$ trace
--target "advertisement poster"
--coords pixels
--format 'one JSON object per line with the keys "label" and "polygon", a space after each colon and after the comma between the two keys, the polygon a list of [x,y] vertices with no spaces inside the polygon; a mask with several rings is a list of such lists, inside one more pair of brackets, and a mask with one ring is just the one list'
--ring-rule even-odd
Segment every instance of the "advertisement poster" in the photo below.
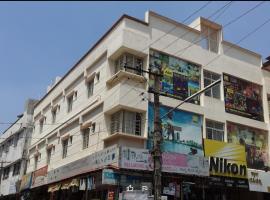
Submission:
{"label": "advertisement poster", "polygon": [[260,171],[256,170],[248,169],[248,175],[249,189],[250,191],[265,192],[270,193],[270,176],[269,172]]}
{"label": "advertisement poster", "polygon": [[243,178],[247,178],[247,168],[245,152],[245,148],[241,145],[223,142],[209,139],[204,139],[204,146],[205,156],[208,156],[210,161],[210,174],[213,175],[228,177]]}
{"label": "advertisement poster", "polygon": [[[195,93],[200,90],[200,67],[194,64],[172,56],[156,51],[150,50],[150,69],[153,70],[156,68],[158,68],[163,76],[161,79],[160,92],[169,96],[175,98],[182,100],[186,99],[189,96]],[[150,80],[149,89],[152,90],[154,86],[154,80],[153,76],[150,76]],[[197,98],[190,102],[197,104],[199,104],[199,99]]]}
{"label": "advertisement poster", "polygon": [[[176,153],[162,152],[162,171],[165,172],[177,173],[194,175],[203,176],[209,176],[209,163],[208,158],[204,158],[203,156],[188,155]],[[151,155],[147,149],[141,149],[125,147],[122,147],[120,163],[120,168],[131,169],[149,170],[152,171],[153,169],[153,163]],[[127,159],[127,154],[133,155],[133,159]],[[138,168],[135,167],[138,166]]]}
{"label": "advertisement poster", "polygon": [[240,144],[245,146],[246,154],[247,165],[249,168],[256,169],[265,169],[265,167],[269,166],[268,142],[268,132],[266,131],[261,130],[228,122],[227,125],[227,133],[228,141],[229,143]]}
{"label": "advertisement poster", "polygon": [[48,165],[39,169],[34,172],[33,173],[32,184],[32,188],[35,187],[36,187],[47,184],[47,175]]}
{"label": "advertisement poster", "polygon": [[29,189],[31,185],[32,177],[32,173],[28,173],[28,174],[22,176],[21,180],[20,191],[22,191],[26,189]]}
{"label": "advertisement poster", "polygon": [[257,84],[240,79],[237,78],[227,74],[223,75],[224,90],[225,110],[230,113],[239,115],[245,117],[261,121],[265,120],[264,119],[263,115],[262,98],[262,86],[258,85]]}
{"label": "advertisement poster", "polygon": [[120,166],[123,168],[128,169],[147,170],[153,170],[152,162],[151,160],[151,156],[148,149],[141,149],[126,147],[121,147],[121,153]]}
{"label": "advertisement poster", "polygon": [[[167,152],[178,153],[190,155],[198,155],[203,156],[202,139],[202,116],[197,114],[176,109],[168,115],[162,119],[162,134],[163,138],[162,151]],[[152,150],[153,141],[154,119],[154,108],[152,103],[149,103],[148,110],[148,148]],[[172,108],[168,107],[162,106],[160,108],[160,115],[162,116],[168,112]]]}
{"label": "advertisement poster", "polygon": [[119,184],[118,183],[119,178],[119,174],[115,172],[111,169],[103,169],[102,172],[102,184],[115,185]]}

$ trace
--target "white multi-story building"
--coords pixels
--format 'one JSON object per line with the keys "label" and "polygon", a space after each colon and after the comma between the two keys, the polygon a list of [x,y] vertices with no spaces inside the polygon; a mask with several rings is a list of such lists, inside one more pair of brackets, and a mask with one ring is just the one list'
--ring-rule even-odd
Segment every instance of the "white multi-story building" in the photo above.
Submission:
{"label": "white multi-story building", "polygon": [[[148,75],[140,70],[148,70],[150,66],[160,66],[164,75],[161,81],[162,92],[168,96],[160,96],[161,106],[175,107],[182,100],[207,85],[218,79],[222,79],[221,86],[217,86],[203,94],[195,102],[183,104],[180,109],[187,115],[191,114],[192,122],[196,123],[201,120],[200,134],[194,137],[211,139],[237,143],[239,139],[245,139],[246,144],[250,143],[265,154],[265,158],[256,164],[251,160],[247,161],[251,167],[262,169],[269,165],[268,157],[269,149],[269,114],[267,96],[270,86],[269,72],[262,71],[262,57],[256,53],[224,40],[222,26],[205,18],[200,17],[188,26],[153,12],[147,12],[144,21],[123,15],[95,45],[59,80],[35,106],[33,120],[35,124],[29,152],[27,173],[31,173],[47,166],[47,171],[60,170],[64,167],[115,144],[128,147],[145,149],[149,146],[147,142],[149,129],[151,104],[148,103],[153,101],[153,95],[147,92],[154,82]],[[177,133],[168,134],[168,140],[176,140],[180,142],[193,142],[185,133],[187,128],[183,122],[173,123],[171,125]],[[84,173],[88,170],[79,171],[79,167],[68,176],[63,175],[64,179]],[[133,70],[124,66],[139,69]],[[52,182],[62,181],[59,178]]]}
{"label": "white multi-story building", "polygon": [[31,135],[33,126],[32,122],[32,118],[34,105],[37,101],[31,99],[26,101],[24,111],[22,115],[18,116],[18,119],[13,123],[1,134],[0,145],[0,160],[1,164],[0,195],[8,195],[17,193],[16,186],[17,182],[21,179],[22,175],[26,172],[26,166],[28,146],[30,142]]}

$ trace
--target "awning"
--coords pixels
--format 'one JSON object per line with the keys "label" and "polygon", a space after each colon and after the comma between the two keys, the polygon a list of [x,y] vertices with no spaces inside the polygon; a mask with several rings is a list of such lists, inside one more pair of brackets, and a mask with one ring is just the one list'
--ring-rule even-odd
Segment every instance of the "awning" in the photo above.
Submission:
{"label": "awning", "polygon": [[61,183],[60,183],[53,185],[49,186],[48,191],[48,192],[52,192],[52,193],[56,191],[60,190],[61,186]]}

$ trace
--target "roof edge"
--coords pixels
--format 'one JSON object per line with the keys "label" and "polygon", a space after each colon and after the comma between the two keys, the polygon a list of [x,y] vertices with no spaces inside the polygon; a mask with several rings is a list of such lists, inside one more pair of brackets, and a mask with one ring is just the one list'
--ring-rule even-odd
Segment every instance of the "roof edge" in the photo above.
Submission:
{"label": "roof edge", "polygon": [[49,92],[48,92],[35,104],[34,108],[36,108],[51,92],[67,77],[86,57],[88,55],[106,38],[119,24],[122,20],[127,19],[129,19],[148,26],[148,25],[149,24],[144,21],[126,14],[123,14],[105,33],[88,51],[77,61],[61,79],[60,81],[51,88]]}

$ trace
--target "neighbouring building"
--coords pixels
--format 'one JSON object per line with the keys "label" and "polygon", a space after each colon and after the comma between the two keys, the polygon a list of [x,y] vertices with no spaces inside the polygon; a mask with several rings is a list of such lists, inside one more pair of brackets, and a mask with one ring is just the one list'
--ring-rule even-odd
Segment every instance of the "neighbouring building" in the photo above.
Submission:
{"label": "neighbouring building", "polygon": [[31,99],[26,101],[23,114],[19,115],[17,120],[13,123],[1,134],[0,141],[0,161],[1,165],[0,172],[0,195],[2,196],[11,195],[15,195],[18,191],[18,186],[19,188],[21,178],[25,174],[26,170],[28,145],[30,144],[32,129],[33,128],[32,119],[34,105],[38,101]]}
{"label": "neighbouring building", "polygon": [[[162,72],[160,87],[161,115],[163,116],[181,101],[218,79],[222,79],[221,84],[216,86],[162,118],[163,140],[163,166],[162,193],[169,199],[263,199],[267,194],[267,187],[263,188],[267,183],[258,178],[263,173],[269,174],[269,111],[270,77],[266,65],[261,70],[262,60],[260,55],[223,39],[223,30],[221,25],[201,17],[188,26],[150,11],[146,13],[144,21],[125,15],[120,18],[110,29],[64,76],[55,83],[35,106],[33,116],[34,127],[28,152],[27,173],[23,176],[20,191],[25,195],[30,194],[37,200],[46,193],[52,199],[122,199],[138,198],[145,199],[153,190],[152,173],[153,167],[150,153],[153,137],[153,94],[147,92],[153,90],[153,76],[142,71],[157,68]],[[263,183],[253,187],[252,184]]]}

